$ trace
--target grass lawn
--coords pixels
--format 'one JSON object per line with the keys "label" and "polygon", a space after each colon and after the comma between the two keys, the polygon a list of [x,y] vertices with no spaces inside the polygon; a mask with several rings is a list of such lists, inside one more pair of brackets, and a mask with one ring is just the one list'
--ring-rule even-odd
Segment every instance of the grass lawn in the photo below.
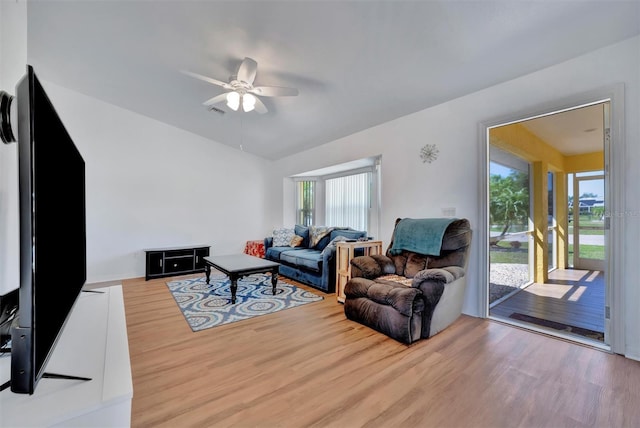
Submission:
{"label": "grass lawn", "polygon": [[490,263],[507,263],[528,264],[528,242],[521,243],[521,245],[519,249],[512,248],[510,242],[506,241],[499,241],[497,246],[490,249]]}
{"label": "grass lawn", "polygon": [[491,263],[505,263],[524,264],[528,264],[528,252],[524,251],[490,251],[490,259]]}
{"label": "grass lawn", "polygon": [[[604,260],[605,254],[605,247],[597,245],[580,245],[581,254],[580,254],[581,258],[591,259]],[[569,254],[572,259],[574,253],[572,243],[569,246]]]}
{"label": "grass lawn", "polygon": [[[490,253],[490,259],[491,263],[509,263],[528,264],[528,243],[523,243],[519,249],[512,249],[509,242],[502,241],[498,243],[498,248],[491,248]],[[594,245],[581,245],[581,258],[604,260],[604,246]],[[569,256],[570,260],[573,260],[573,245],[569,244]]]}
{"label": "grass lawn", "polygon": [[[581,229],[580,234],[583,235],[599,235],[603,236],[604,234],[604,229]],[[568,231],[569,235],[573,235],[573,226],[570,226]]]}

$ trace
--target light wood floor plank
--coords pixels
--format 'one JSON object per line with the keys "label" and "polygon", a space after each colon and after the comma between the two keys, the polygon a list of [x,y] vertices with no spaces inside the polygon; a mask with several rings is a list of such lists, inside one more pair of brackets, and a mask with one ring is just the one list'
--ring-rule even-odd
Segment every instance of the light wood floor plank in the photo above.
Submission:
{"label": "light wood floor plank", "polygon": [[[189,327],[165,284],[170,278],[147,281],[140,278],[123,281],[134,389],[132,426],[137,427],[552,427],[560,426],[640,427],[640,362],[490,321],[463,316],[450,327],[431,339],[407,346],[345,318],[342,305],[336,303],[334,294],[324,294],[323,301],[194,333]],[[297,284],[313,292],[319,291]]]}

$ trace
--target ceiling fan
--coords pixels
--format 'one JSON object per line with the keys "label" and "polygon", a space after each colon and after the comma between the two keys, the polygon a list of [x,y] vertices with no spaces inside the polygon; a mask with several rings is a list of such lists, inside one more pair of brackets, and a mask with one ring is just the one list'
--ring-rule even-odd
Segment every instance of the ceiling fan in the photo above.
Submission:
{"label": "ceiling fan", "polygon": [[298,89],[292,88],[273,86],[253,86],[257,71],[257,62],[251,58],[245,57],[240,65],[236,76],[231,76],[229,83],[188,71],[182,70],[183,73],[212,84],[228,89],[229,91],[214,97],[204,102],[203,105],[210,106],[221,102],[226,101],[229,108],[237,112],[241,105],[244,112],[249,112],[255,109],[256,112],[263,114],[267,112],[267,108],[258,96],[272,97],[285,96],[294,96],[298,95]]}

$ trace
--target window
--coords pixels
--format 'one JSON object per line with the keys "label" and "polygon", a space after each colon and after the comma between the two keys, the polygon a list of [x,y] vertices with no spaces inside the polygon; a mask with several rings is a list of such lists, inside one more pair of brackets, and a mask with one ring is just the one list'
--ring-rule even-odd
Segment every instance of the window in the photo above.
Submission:
{"label": "window", "polygon": [[344,227],[350,227],[357,230],[368,230],[369,222],[369,215],[371,196],[371,171],[357,174],[349,175],[325,180],[325,221],[328,225]]}
{"label": "window", "polygon": [[315,206],[314,202],[315,198],[315,181],[299,181],[297,184],[297,205],[296,220],[297,224],[308,226],[314,224],[315,210]]}
{"label": "window", "polygon": [[379,236],[381,156],[373,156],[304,172],[290,176],[292,187],[287,183],[287,192],[284,196],[285,202],[292,208],[285,216],[287,223],[295,218],[295,224],[338,227],[350,227],[357,230],[366,230],[370,236]]}

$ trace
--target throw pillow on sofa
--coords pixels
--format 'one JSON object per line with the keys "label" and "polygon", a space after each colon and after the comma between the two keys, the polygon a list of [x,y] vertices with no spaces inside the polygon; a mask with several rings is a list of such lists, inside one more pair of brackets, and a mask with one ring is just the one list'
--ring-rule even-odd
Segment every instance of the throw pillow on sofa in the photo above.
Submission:
{"label": "throw pillow on sofa", "polygon": [[278,247],[291,246],[291,241],[295,235],[294,229],[285,228],[273,229],[273,246]]}
{"label": "throw pillow on sofa", "polygon": [[326,252],[332,250],[330,249],[335,249],[337,243],[340,242],[344,242],[348,240],[348,238],[344,236],[340,235],[338,235],[330,241],[328,245],[322,250],[322,255],[326,254],[324,253]]}
{"label": "throw pillow on sofa", "polygon": [[[324,226],[310,226],[309,229],[310,240],[309,244],[309,248],[315,248],[322,239],[330,234],[333,228]],[[321,250],[325,248],[319,248]]]}
{"label": "throw pillow on sofa", "polygon": [[303,238],[302,236],[294,235],[295,236],[291,239],[290,244],[291,247],[297,247],[301,246],[303,242]]}
{"label": "throw pillow on sofa", "polygon": [[301,246],[305,248],[309,248],[309,238],[310,240],[309,232],[309,228],[310,227],[297,224],[296,224],[294,228],[294,231],[297,236],[301,236],[303,239]]}

